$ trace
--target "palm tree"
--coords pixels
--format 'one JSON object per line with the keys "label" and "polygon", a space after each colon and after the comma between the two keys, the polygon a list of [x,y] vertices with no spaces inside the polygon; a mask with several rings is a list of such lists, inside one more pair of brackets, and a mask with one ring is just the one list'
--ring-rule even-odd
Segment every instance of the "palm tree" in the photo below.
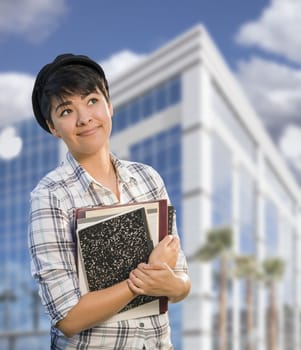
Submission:
{"label": "palm tree", "polygon": [[233,233],[230,227],[224,226],[226,227],[217,227],[210,229],[207,233],[207,237],[206,241],[195,254],[194,258],[200,261],[207,262],[217,258],[219,259],[220,266],[219,275],[219,316],[218,322],[219,344],[219,350],[227,350],[227,300],[228,278],[228,270],[229,258],[232,254],[233,240]]}
{"label": "palm tree", "polygon": [[251,340],[251,336],[254,331],[253,308],[254,285],[254,281],[259,279],[260,276],[259,271],[259,265],[257,260],[254,255],[240,255],[235,257],[235,265],[234,274],[236,278],[245,279],[246,283],[246,289],[245,293],[246,297],[245,301],[246,303],[246,327],[247,341],[245,349],[248,350],[252,350],[253,348]]}
{"label": "palm tree", "polygon": [[276,291],[276,283],[283,277],[285,264],[283,260],[279,258],[275,257],[271,257],[264,260],[262,265],[263,269],[263,278],[269,290],[269,302],[267,319],[268,327],[268,350],[276,350],[277,328],[277,314]]}

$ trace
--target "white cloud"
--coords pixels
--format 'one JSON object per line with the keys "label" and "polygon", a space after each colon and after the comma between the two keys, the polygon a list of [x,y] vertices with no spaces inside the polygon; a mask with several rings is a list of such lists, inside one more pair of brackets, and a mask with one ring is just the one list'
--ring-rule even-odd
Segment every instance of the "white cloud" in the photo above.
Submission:
{"label": "white cloud", "polygon": [[[18,73],[0,73],[0,128],[7,126],[12,125],[16,122],[33,117],[31,101],[31,95],[35,77],[26,74]],[[117,78],[121,74],[125,72],[141,61],[146,56],[137,54],[133,52],[125,50],[115,54],[101,63],[107,75],[109,80]]]}
{"label": "white cloud", "polygon": [[269,6],[265,8],[258,19],[246,23],[241,26],[236,38],[238,43],[249,46],[253,45],[269,52],[279,54],[292,60],[297,62],[301,62],[301,45],[300,34],[301,12],[301,0],[272,0]]}
{"label": "white cloud", "polygon": [[135,53],[129,50],[124,50],[122,51],[117,53],[105,60],[100,63],[102,66],[105,72],[108,79],[109,80],[113,80],[115,79],[121,74],[132,68],[146,57],[146,55],[140,54]]}
{"label": "white cloud", "polygon": [[34,80],[32,76],[26,74],[16,73],[2,73],[0,76],[0,126],[10,125],[16,122],[30,117],[34,114],[32,112],[31,101],[31,96]]}
{"label": "white cloud", "polygon": [[18,156],[20,154],[22,147],[22,143],[23,145],[22,139],[17,135],[16,130],[12,127],[8,127],[4,129],[3,129],[0,134],[0,159],[8,160]]}
{"label": "white cloud", "polygon": [[299,127],[295,125],[288,125],[285,129],[281,136],[279,143],[279,147],[285,157],[293,159],[301,156],[301,142],[300,144],[301,136],[301,127]]}
{"label": "white cloud", "polygon": [[300,141],[301,137],[301,127],[291,124],[286,127],[283,132],[280,138],[279,143],[279,148],[281,152],[293,169],[293,170],[297,170],[300,175],[301,169],[301,145]]}
{"label": "white cloud", "polygon": [[[275,143],[293,171],[301,183],[301,146],[299,147],[301,135],[301,66],[276,63],[276,57],[271,56],[270,60],[254,57],[247,60],[238,62],[237,76],[244,87],[254,107],[262,119]],[[301,63],[301,42],[299,33],[301,20],[301,0],[271,0],[270,4],[264,9],[259,17],[242,25],[237,33],[236,40],[241,45],[257,47],[271,54],[276,54],[286,58],[292,62]]]}
{"label": "white cloud", "polygon": [[301,121],[301,70],[287,66],[271,61],[262,59],[257,57],[254,57],[247,61],[242,61],[238,62],[238,67],[237,74],[238,78],[244,87],[254,106],[268,128],[273,127],[281,128],[290,122]]}
{"label": "white cloud", "polygon": [[42,40],[55,30],[58,24],[58,19],[66,12],[66,0],[13,0],[15,1],[7,0],[2,0],[0,3],[0,33],[7,35],[10,34],[15,34],[25,36],[29,41],[38,42]]}

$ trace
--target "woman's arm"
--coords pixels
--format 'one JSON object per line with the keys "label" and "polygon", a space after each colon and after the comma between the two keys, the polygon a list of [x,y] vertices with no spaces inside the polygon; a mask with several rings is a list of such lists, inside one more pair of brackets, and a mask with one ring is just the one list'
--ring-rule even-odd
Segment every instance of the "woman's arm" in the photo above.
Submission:
{"label": "woman's arm", "polygon": [[70,337],[79,332],[97,325],[105,321],[114,315],[135,298],[136,294],[129,287],[126,280],[111,287],[101,290],[88,293],[82,296],[77,304],[68,312],[67,316],[57,323],[56,327],[67,336]]}
{"label": "woman's arm", "polygon": [[62,210],[59,200],[46,190],[33,194],[29,230],[29,249],[31,257],[32,273],[38,284],[42,302],[54,325],[67,336],[71,336],[81,331],[105,321],[114,315],[135,298],[135,293],[130,290],[128,284],[124,281],[109,288],[85,294],[81,296],[79,288],[74,253],[76,249],[70,227],[70,218],[66,211]]}
{"label": "woman's arm", "polygon": [[[132,289],[126,280],[111,287],[98,291],[88,293],[81,297],[78,303],[70,310],[65,318],[58,322],[56,326],[67,336],[71,336],[81,331],[92,327],[105,321],[114,315],[119,311],[138,295],[144,293],[137,293]],[[163,260],[171,266],[174,267],[179,248],[179,241],[177,237],[167,236],[157,245],[151,254],[149,262]]]}

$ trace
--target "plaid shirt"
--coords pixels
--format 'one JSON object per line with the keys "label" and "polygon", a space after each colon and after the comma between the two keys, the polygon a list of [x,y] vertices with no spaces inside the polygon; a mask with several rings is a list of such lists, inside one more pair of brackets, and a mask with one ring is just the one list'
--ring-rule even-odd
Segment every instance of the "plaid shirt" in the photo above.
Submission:
{"label": "plaid shirt", "polygon": [[[39,291],[44,307],[51,320],[51,349],[119,349],[171,349],[169,323],[167,314],[111,323],[105,322],[96,327],[81,332],[70,338],[65,337],[55,326],[78,302],[81,296],[78,283],[75,256],[75,225],[74,214],[76,208],[100,205],[120,204],[168,198],[167,192],[160,176],[153,168],[143,164],[120,160],[110,155],[118,176],[120,195],[120,202],[113,193],[94,180],[75,160],[68,152],[65,161],[58,167],[43,178],[31,194],[31,205],[29,235],[29,245],[32,273],[39,286]],[[174,271],[187,271],[186,261],[181,251]],[[177,234],[175,224],[172,233]]]}

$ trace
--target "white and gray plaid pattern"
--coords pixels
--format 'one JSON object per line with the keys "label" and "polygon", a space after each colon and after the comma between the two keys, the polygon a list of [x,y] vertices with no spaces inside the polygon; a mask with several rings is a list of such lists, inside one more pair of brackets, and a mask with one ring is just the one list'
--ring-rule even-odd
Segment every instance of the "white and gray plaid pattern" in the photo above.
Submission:
{"label": "white and gray plaid pattern", "polygon": [[[171,349],[168,315],[164,314],[156,316],[113,323],[105,323],[80,333],[70,338],[66,337],[53,326],[66,316],[70,309],[76,305],[80,297],[76,268],[75,253],[75,212],[76,208],[100,205],[109,205],[168,198],[164,184],[158,173],[152,168],[144,164],[120,160],[111,154],[112,161],[117,171],[120,193],[120,203],[113,193],[94,180],[76,161],[69,152],[62,164],[43,178],[31,194],[31,204],[29,234],[29,247],[31,259],[32,274],[38,283],[42,302],[51,321],[51,350],[64,349],[140,349]],[[187,271],[186,260],[181,250],[175,270],[180,271]],[[176,225],[174,225],[173,234],[177,235]]]}

